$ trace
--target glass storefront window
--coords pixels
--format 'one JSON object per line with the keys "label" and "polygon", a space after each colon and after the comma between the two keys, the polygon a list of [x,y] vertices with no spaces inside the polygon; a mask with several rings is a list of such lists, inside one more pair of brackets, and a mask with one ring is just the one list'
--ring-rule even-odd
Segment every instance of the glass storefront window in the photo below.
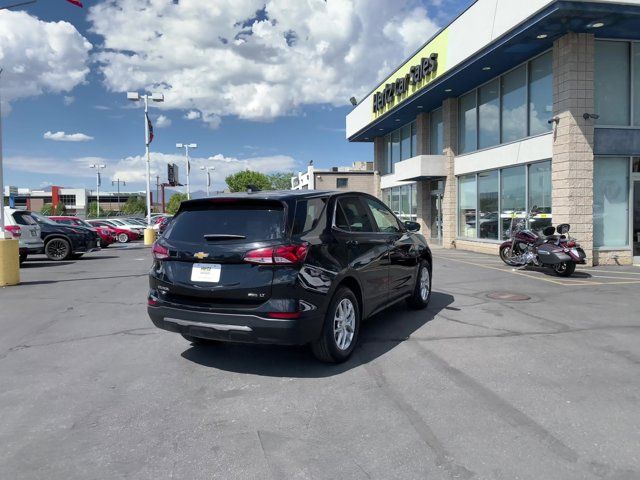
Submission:
{"label": "glass storefront window", "polygon": [[605,41],[596,41],[595,50],[595,111],[599,116],[595,124],[602,125],[630,125],[630,46],[629,42]]}
{"label": "glass storefront window", "polygon": [[526,166],[518,166],[508,168],[502,169],[501,174],[501,219],[502,223],[500,230],[503,239],[508,238],[508,231],[510,227],[512,214],[516,214],[519,218],[526,212]]}
{"label": "glass storefront window", "polygon": [[529,65],[529,126],[530,130],[529,135],[533,136],[551,131],[552,125],[547,122],[553,115],[553,87],[552,64],[552,53],[549,52],[531,61]]}
{"label": "glass storefront window", "polygon": [[415,184],[410,184],[383,190],[382,193],[382,198],[389,208],[403,221],[409,220],[414,221],[417,219],[417,196],[416,194],[417,188]]}
{"label": "glass storefront window", "polygon": [[401,150],[400,143],[400,130],[394,131],[391,135],[391,145],[392,163],[392,167],[390,171],[393,172],[395,163],[401,160],[400,159]]}
{"label": "glass storefront window", "polygon": [[595,157],[594,162],[594,203],[593,207],[594,225],[594,247],[624,247],[628,245],[629,237],[629,157]]}
{"label": "glass storefront window", "polygon": [[478,214],[477,221],[479,238],[488,239],[498,239],[499,212],[498,211],[498,177],[499,179],[498,169],[493,171],[478,173]]}
{"label": "glass storefront window", "polygon": [[460,237],[471,238],[476,237],[476,214],[477,200],[476,175],[460,176],[458,182],[459,193],[458,206],[459,210],[458,215],[458,233]]}
{"label": "glass storefront window", "polygon": [[486,148],[500,144],[500,110],[499,87],[499,80],[496,79],[479,88],[479,98],[478,115],[479,134],[478,149]]}
{"label": "glass storefront window", "polygon": [[502,142],[509,142],[521,139],[527,137],[527,87],[526,68],[524,65],[506,74],[502,78],[502,87],[501,91],[502,99],[502,130],[501,134]]}
{"label": "glass storefront window", "polygon": [[384,174],[382,175],[391,173],[392,169],[392,164],[391,162],[392,156],[390,136],[388,134],[383,137],[383,171],[380,173]]}
{"label": "glass storefront window", "polygon": [[634,103],[633,107],[634,111],[634,125],[640,126],[640,42],[635,42],[633,45],[633,95]]}
{"label": "glass storefront window", "polygon": [[400,161],[405,160],[411,157],[411,125],[405,125],[400,129],[401,135],[401,148]]}
{"label": "glass storefront window", "polygon": [[477,140],[476,97],[476,92],[475,90],[459,98],[459,127],[458,131],[459,135],[459,153],[465,153],[473,151],[477,149]]}
{"label": "glass storefront window", "polygon": [[417,155],[417,132],[416,121],[412,122],[410,126],[411,132],[411,152],[410,157],[413,157]]}
{"label": "glass storefront window", "polygon": [[432,111],[430,117],[430,155],[443,155],[444,136],[443,115],[442,107],[439,109]]}
{"label": "glass storefront window", "polygon": [[536,206],[539,213],[530,221],[530,228],[534,230],[542,230],[543,228],[552,224],[551,214],[552,210],[551,179],[551,161],[547,161],[529,165],[529,195],[527,207],[529,210]]}

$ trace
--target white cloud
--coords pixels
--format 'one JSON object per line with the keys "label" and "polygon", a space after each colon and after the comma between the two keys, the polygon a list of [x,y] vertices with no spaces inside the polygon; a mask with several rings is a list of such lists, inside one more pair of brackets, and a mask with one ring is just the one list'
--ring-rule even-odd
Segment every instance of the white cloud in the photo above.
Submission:
{"label": "white cloud", "polygon": [[[108,163],[107,159],[96,157],[85,157],[74,159],[62,159],[50,157],[20,156],[10,156],[4,159],[4,164],[7,170],[14,172],[21,172],[41,174],[46,179],[50,178],[53,175],[64,175],[65,177],[82,178],[95,178],[95,172],[88,167],[93,163]],[[43,180],[45,182],[49,180]]]}
{"label": "white cloud", "polygon": [[185,119],[190,120],[196,120],[201,118],[201,115],[199,111],[195,110],[191,110],[185,114],[184,117]]}
{"label": "white cloud", "polygon": [[[199,170],[200,166],[212,166],[216,168],[212,175],[212,180],[217,189],[223,189],[225,184],[224,177],[242,170],[248,169],[266,173],[271,173],[279,171],[294,171],[297,163],[292,157],[284,155],[265,156],[240,159],[233,157],[229,157],[219,154],[209,159],[198,157],[191,157],[191,170],[190,181],[193,190],[205,187],[205,177],[203,172]],[[111,178],[119,178],[128,182],[135,183],[145,182],[145,159],[143,155],[129,157],[116,162],[112,162],[107,172]],[[179,166],[179,176],[182,183],[186,183],[186,168],[184,156],[179,154],[151,153],[151,173],[152,179],[159,175],[161,179],[166,179],[167,173],[167,164],[174,163]]]}
{"label": "white cloud", "polygon": [[67,134],[63,131],[59,131],[54,133],[50,131],[44,132],[43,138],[49,140],[67,142],[84,142],[92,140],[95,138],[82,133]]}
{"label": "white cloud", "polygon": [[92,46],[69,22],[44,22],[22,11],[0,10],[0,62],[5,68],[2,77],[2,87],[3,101],[9,103],[14,100],[38,95],[48,92],[56,93],[69,91],[79,84],[83,83],[89,71],[88,62]]}
{"label": "white cloud", "polygon": [[71,96],[64,96],[63,99],[63,103],[67,106],[71,105],[75,101],[75,97]]}
{"label": "white cloud", "polygon": [[232,115],[251,120],[267,120],[299,112],[300,107],[311,104],[347,105],[350,96],[362,97],[396,65],[431,36],[438,29],[419,0],[345,0],[293,2],[286,0],[232,0],[220,0],[213,2],[154,0],[141,9],[139,0],[121,0],[117,2],[102,2],[90,8],[88,17],[93,31],[104,38],[104,49],[96,55],[108,89],[117,92],[144,89],[164,91],[165,101],[160,108],[189,110],[185,118],[196,120],[199,116],[214,129],[222,117]]}
{"label": "white cloud", "polygon": [[161,116],[158,116],[155,122],[155,126],[158,128],[164,128],[169,127],[172,123],[171,119],[164,115],[159,115]]}

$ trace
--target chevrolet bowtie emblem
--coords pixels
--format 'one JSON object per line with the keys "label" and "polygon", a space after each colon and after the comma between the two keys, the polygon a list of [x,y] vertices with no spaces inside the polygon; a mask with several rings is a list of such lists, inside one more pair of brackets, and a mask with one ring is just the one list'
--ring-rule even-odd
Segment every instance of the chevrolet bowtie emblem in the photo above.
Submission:
{"label": "chevrolet bowtie emblem", "polygon": [[194,257],[201,260],[206,258],[209,257],[209,254],[204,252],[198,252],[194,254]]}

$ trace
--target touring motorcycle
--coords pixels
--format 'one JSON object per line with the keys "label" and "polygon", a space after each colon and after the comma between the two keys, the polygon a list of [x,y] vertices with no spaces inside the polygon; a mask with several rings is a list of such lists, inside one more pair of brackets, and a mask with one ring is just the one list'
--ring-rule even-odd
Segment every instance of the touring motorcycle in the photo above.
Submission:
{"label": "touring motorcycle", "polygon": [[528,228],[530,218],[537,214],[537,207],[533,207],[522,219],[513,214],[508,232],[509,239],[501,244],[499,252],[501,258],[507,265],[517,267],[533,266],[551,268],[558,276],[567,277],[573,274],[577,264],[586,264],[586,254],[577,242],[569,236],[570,224],[561,224],[556,227],[548,226],[541,232],[534,232]]}

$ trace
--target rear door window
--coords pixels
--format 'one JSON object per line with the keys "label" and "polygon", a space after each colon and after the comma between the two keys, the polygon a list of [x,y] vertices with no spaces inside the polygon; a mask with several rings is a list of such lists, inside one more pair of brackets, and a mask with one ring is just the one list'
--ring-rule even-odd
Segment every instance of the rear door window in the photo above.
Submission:
{"label": "rear door window", "polygon": [[207,241],[231,241],[254,242],[281,239],[283,235],[284,217],[284,207],[278,202],[270,202],[262,204],[215,204],[193,207],[178,214],[171,223],[164,235],[169,241],[200,243]]}
{"label": "rear door window", "polygon": [[293,235],[299,235],[307,233],[317,227],[322,219],[326,204],[326,198],[312,198],[297,201],[292,231]]}
{"label": "rear door window", "polygon": [[367,210],[357,197],[349,197],[345,198],[340,198],[337,203],[337,207],[341,208],[345,218],[340,220],[346,222],[347,228],[338,226],[338,223],[336,219],[336,226],[352,232],[373,232],[374,230]]}

